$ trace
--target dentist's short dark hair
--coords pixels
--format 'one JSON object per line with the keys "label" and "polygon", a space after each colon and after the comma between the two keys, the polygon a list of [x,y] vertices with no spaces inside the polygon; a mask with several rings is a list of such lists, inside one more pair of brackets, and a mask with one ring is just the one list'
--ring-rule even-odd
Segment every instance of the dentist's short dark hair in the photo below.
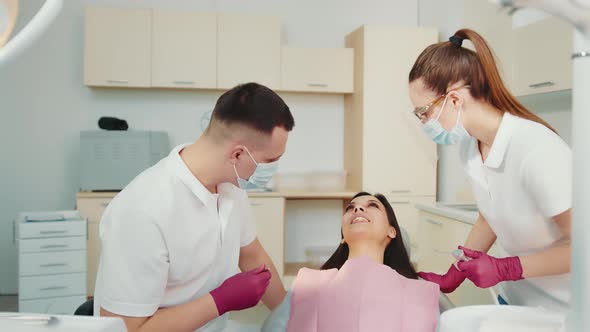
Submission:
{"label": "dentist's short dark hair", "polygon": [[212,114],[208,130],[217,122],[229,127],[233,125],[242,125],[253,129],[259,132],[270,135],[273,131],[275,127],[281,127],[288,131],[292,130],[294,126],[294,119],[289,108],[280,96],[270,89],[262,85],[255,83],[246,83],[235,87],[221,95],[216,104]]}

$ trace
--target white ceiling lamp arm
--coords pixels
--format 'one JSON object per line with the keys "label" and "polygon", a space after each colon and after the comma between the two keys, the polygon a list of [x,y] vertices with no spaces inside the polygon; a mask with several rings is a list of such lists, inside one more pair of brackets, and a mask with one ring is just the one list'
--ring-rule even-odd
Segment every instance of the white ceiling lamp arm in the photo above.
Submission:
{"label": "white ceiling lamp arm", "polygon": [[0,67],[10,59],[17,56],[20,52],[28,47],[44,32],[57,16],[62,7],[62,0],[46,0],[42,7],[26,26],[2,47],[0,49]]}
{"label": "white ceiling lamp arm", "polygon": [[569,22],[577,28],[581,32],[590,38],[590,0],[489,0],[503,7],[510,8],[513,12],[521,8],[536,8],[554,16],[559,17]]}

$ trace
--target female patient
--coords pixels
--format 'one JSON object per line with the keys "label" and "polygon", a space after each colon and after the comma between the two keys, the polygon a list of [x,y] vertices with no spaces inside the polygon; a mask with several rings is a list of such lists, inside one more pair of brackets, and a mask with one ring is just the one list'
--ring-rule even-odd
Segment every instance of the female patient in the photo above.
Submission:
{"label": "female patient", "polygon": [[373,195],[362,192],[354,196],[347,208],[342,219],[342,241],[338,248],[319,271],[305,268],[300,270],[292,288],[283,302],[267,319],[262,331],[314,332],[335,331],[434,331],[438,314],[439,285],[417,279],[417,274],[410,262],[393,209],[385,197],[379,194]]}

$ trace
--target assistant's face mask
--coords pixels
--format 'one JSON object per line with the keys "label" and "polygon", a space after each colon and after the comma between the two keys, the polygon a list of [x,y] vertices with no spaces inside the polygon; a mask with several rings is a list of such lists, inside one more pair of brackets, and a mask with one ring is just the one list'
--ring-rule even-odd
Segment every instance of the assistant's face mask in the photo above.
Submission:
{"label": "assistant's face mask", "polygon": [[247,180],[240,177],[234,163],[234,169],[239,187],[244,190],[255,189],[264,189],[269,181],[270,181],[278,169],[278,161],[270,163],[258,163],[253,157],[246,147],[245,150],[256,165],[256,168],[253,174]]}
{"label": "assistant's face mask", "polygon": [[439,118],[444,110],[448,97],[447,95],[444,100],[439,113],[436,117],[431,119],[424,124],[423,127],[424,132],[436,143],[442,145],[451,145],[470,138],[469,132],[467,132],[462,124],[461,119],[462,110],[459,108],[457,120],[455,126],[449,131],[445,130],[440,123]]}

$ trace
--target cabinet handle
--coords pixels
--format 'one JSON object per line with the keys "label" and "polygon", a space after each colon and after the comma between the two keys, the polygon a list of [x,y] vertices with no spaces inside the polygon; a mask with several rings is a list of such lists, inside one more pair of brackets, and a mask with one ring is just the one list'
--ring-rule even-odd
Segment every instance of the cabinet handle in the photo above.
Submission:
{"label": "cabinet handle", "polygon": [[57,245],[44,245],[39,248],[42,249],[51,249],[62,248],[66,248],[69,246],[67,245],[59,245],[55,244]]}
{"label": "cabinet handle", "polygon": [[308,86],[311,87],[320,87],[325,88],[329,86],[327,84],[317,83],[308,83]]}
{"label": "cabinet handle", "polygon": [[175,81],[172,83],[176,84],[185,85],[193,85],[196,83],[193,81]]}
{"label": "cabinet handle", "polygon": [[262,206],[264,204],[258,203],[251,203],[251,206],[256,207]]}
{"label": "cabinet handle", "polygon": [[120,84],[127,84],[130,82],[127,80],[107,80],[107,83]]}
{"label": "cabinet handle", "polygon": [[391,190],[391,193],[409,193],[412,191],[408,190]]}
{"label": "cabinet handle", "polygon": [[40,231],[40,234],[65,234],[68,232],[65,230],[56,231],[58,230],[54,231]]}
{"label": "cabinet handle", "polygon": [[43,264],[39,266],[45,268],[52,267],[60,267],[67,266],[67,263],[49,263],[47,264]]}
{"label": "cabinet handle", "polygon": [[44,291],[59,290],[67,289],[67,287],[65,286],[53,286],[51,287],[41,288],[40,291]]}
{"label": "cabinet handle", "polygon": [[531,88],[537,89],[535,88],[549,87],[553,86],[556,84],[552,81],[544,81],[546,82],[542,82],[529,85],[530,89]]}
{"label": "cabinet handle", "polygon": [[427,222],[436,226],[441,226],[444,224],[441,222],[430,219],[426,219],[426,223]]}
{"label": "cabinet handle", "polygon": [[389,201],[390,204],[409,204],[412,202],[408,201]]}

